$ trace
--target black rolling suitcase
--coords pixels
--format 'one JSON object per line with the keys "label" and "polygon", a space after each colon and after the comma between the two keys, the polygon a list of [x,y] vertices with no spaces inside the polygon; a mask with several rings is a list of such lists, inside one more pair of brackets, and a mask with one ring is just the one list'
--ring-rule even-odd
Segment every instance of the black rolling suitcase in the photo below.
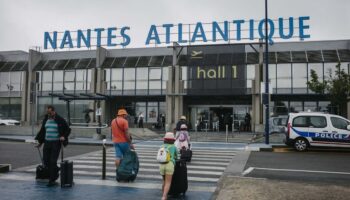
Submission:
{"label": "black rolling suitcase", "polygon": [[184,160],[177,160],[176,162],[174,174],[173,175],[170,189],[168,193],[169,195],[176,196],[182,194],[184,197],[188,187],[187,170],[186,161]]}
{"label": "black rolling suitcase", "polygon": [[192,157],[192,150],[190,149],[186,149],[184,148],[180,150],[181,158],[181,160],[185,160],[186,162],[190,162]]}
{"label": "black rolling suitcase", "polygon": [[41,164],[36,167],[36,179],[48,179],[49,177],[48,167],[47,169],[44,165],[44,164],[40,149],[40,147],[37,147],[41,161]]}
{"label": "black rolling suitcase", "polygon": [[73,185],[73,161],[63,160],[63,154],[64,148],[62,144],[61,151],[61,157],[60,172],[61,170],[60,177],[61,187],[72,187]]}

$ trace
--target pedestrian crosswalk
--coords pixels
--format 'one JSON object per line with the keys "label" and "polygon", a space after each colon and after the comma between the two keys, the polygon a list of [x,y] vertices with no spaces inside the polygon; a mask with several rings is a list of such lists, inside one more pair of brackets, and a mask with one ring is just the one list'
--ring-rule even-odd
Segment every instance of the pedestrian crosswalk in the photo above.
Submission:
{"label": "pedestrian crosswalk", "polygon": [[[194,188],[201,188],[205,191],[215,191],[216,185],[224,171],[236,154],[236,150],[228,148],[202,148],[194,146],[192,149],[193,155],[191,162],[187,164],[188,173],[189,189]],[[140,164],[139,172],[135,181],[136,185],[149,184],[147,185],[153,184],[158,188],[162,178],[159,172],[159,164],[156,160],[156,157],[159,146],[157,145],[137,145],[136,150],[139,158]],[[74,179],[100,180],[102,176],[102,151],[94,152],[73,158],[74,168]],[[108,148],[106,154],[106,176],[108,181],[115,181],[116,172],[114,163],[115,157],[114,148]],[[34,168],[26,170],[28,172],[35,173],[35,169]],[[133,183],[127,184],[131,186]]]}

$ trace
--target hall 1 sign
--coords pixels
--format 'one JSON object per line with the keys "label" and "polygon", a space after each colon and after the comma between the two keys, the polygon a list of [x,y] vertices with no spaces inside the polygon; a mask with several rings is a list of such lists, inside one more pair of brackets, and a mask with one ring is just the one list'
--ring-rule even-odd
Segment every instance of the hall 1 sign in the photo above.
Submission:
{"label": "hall 1 sign", "polygon": [[[228,77],[226,73],[226,66],[219,66],[211,68],[206,68],[197,66],[197,79],[224,79]],[[235,79],[237,78],[237,67],[238,66],[235,65],[231,66],[231,74],[230,78]]]}

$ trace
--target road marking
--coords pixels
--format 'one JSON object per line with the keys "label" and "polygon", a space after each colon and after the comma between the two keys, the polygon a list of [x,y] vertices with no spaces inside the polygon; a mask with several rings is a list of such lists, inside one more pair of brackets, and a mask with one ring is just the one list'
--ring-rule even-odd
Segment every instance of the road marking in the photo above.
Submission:
{"label": "road marking", "polygon": [[[149,189],[158,189],[162,187],[161,183],[153,183],[137,182],[137,179],[135,182],[127,183],[121,183],[116,181],[110,180],[106,180],[86,179],[82,179],[74,178],[74,182],[75,184],[84,185],[91,185],[110,186],[115,187],[117,186],[134,188]],[[47,181],[34,180],[36,179],[33,175],[15,174],[7,174],[5,175],[1,175],[0,178],[2,180],[26,181],[34,182],[32,181],[34,181],[46,183]],[[216,188],[217,187],[209,186],[195,186],[189,185],[188,191],[207,192],[214,192]]]}
{"label": "road marking", "polygon": [[[191,161],[191,163],[187,166],[193,166],[197,164],[200,165],[207,165],[220,166],[224,166],[226,167],[229,163],[210,162],[209,162]],[[86,163],[97,164],[101,164],[102,162],[102,160],[91,160],[87,158],[83,158],[85,159],[73,160],[73,163]],[[154,160],[150,160],[139,158],[140,163],[148,162],[153,163],[158,163]],[[115,164],[115,162],[113,161],[106,161],[106,164]],[[36,167],[36,166],[37,165],[33,166]]]}
{"label": "road marking", "polygon": [[289,169],[285,169],[271,168],[264,168],[254,167],[250,167],[242,173],[242,175],[246,175],[250,173],[254,170],[258,170],[275,171],[293,172],[316,173],[333,174],[346,175],[350,175],[350,172],[342,172],[326,171],[308,170]]}
{"label": "road marking", "polygon": [[[198,158],[195,156],[193,156],[191,161],[206,161],[221,162],[225,162],[229,163],[232,159],[234,157],[228,158]],[[157,162],[156,159],[156,155],[147,156],[145,155],[141,155],[143,156],[139,156],[139,160],[147,160]],[[97,156],[91,156],[87,157],[79,158],[81,159],[87,159],[98,160],[102,160],[102,158],[101,156],[95,157]],[[107,157],[107,159],[114,159],[114,157],[110,156],[112,157]]]}
{"label": "road marking", "polygon": [[242,174],[244,176],[250,173],[254,170],[254,167],[249,167],[249,168],[245,170]]}
{"label": "road marking", "polygon": [[[206,182],[216,182],[220,179],[218,178],[211,178],[193,177],[188,177],[188,181]],[[75,169],[74,174],[79,175],[84,175],[97,176],[101,176],[101,172],[97,172],[85,171],[76,170]],[[138,174],[137,177],[142,178],[162,180],[162,176],[160,175],[152,175]],[[110,172],[106,172],[106,176],[115,177],[116,175],[116,173]]]}

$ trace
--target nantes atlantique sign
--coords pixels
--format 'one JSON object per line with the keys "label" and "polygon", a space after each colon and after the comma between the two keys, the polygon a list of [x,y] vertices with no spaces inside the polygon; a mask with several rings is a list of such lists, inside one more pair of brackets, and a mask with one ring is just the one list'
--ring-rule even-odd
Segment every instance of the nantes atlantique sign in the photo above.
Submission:
{"label": "nantes atlantique sign", "polygon": [[[227,42],[252,41],[265,38],[265,19],[257,20],[252,19],[248,20],[238,19],[240,20],[206,23],[198,22],[194,24],[184,24],[180,23],[176,24],[151,25],[147,33],[145,33],[145,45],[171,44],[173,41],[182,44],[186,43],[189,44],[212,42],[210,43]],[[114,47],[119,46],[126,47],[131,44],[132,40],[130,33],[132,31],[130,27],[126,26],[119,28],[115,27],[103,28],[96,28],[92,29],[57,32],[44,32],[44,49],[86,48],[106,46],[104,47]],[[287,40],[294,38],[299,38],[303,40],[311,37],[306,31],[311,27],[308,23],[310,16],[301,16],[299,17],[289,17],[288,19],[280,18],[274,20],[270,19],[267,20],[268,26],[268,38],[271,44],[274,39]]]}

